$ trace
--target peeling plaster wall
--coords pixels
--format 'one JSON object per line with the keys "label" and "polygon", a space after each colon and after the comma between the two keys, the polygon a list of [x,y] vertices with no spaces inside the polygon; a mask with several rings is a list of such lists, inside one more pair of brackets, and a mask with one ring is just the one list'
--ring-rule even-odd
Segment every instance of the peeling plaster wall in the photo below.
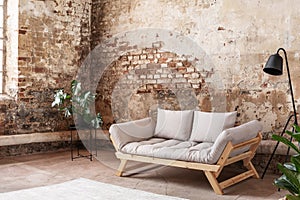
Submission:
{"label": "peeling plaster wall", "polygon": [[[145,117],[150,110],[162,104],[167,109],[197,108],[207,111],[238,111],[238,124],[254,119],[259,119],[264,125],[264,138],[268,139],[271,133],[277,133],[281,131],[292,108],[286,73],[278,78],[263,74],[262,69],[269,55],[274,54],[279,47],[283,47],[287,50],[297,108],[300,107],[300,43],[299,37],[300,7],[297,0],[270,1],[201,0],[184,1],[180,0],[85,0],[59,0],[31,1],[19,0],[18,35],[18,66],[11,64],[8,71],[12,78],[10,88],[12,96],[16,95],[15,99],[0,99],[0,134],[10,135],[67,130],[68,124],[56,110],[51,108],[52,96],[56,89],[67,86],[76,75],[90,52],[99,46],[105,50],[115,50],[110,57],[104,54],[95,60],[107,67],[103,74],[92,71],[84,75],[93,75],[91,82],[96,80],[98,96],[96,108],[103,114],[106,130],[113,122]],[[164,84],[172,85],[189,89],[186,95],[192,93],[197,101],[192,106],[184,102],[178,103],[176,96]],[[146,41],[150,34],[131,39],[117,38],[135,30],[163,30],[145,45],[141,42],[138,46],[134,41]],[[136,82],[142,83],[128,95],[129,102],[124,102],[121,97],[113,99],[113,95],[118,95],[119,80],[124,80],[123,86],[131,87]],[[190,49],[190,45],[182,44],[165,49],[172,44],[172,38],[179,40],[189,38],[197,47],[185,54]],[[123,112],[113,112],[120,108]],[[143,72],[135,73],[146,67]],[[204,63],[209,60],[209,67]]]}
{"label": "peeling plaster wall", "polygon": [[[300,44],[299,36],[300,8],[296,0],[274,1],[260,1],[208,0],[200,1],[196,0],[188,1],[176,0],[172,1],[164,0],[155,0],[151,1],[143,0],[100,1],[94,0],[92,11],[92,48],[102,43],[105,39],[113,37],[118,34],[141,29],[152,28],[164,29],[192,39],[209,57],[214,66],[214,73],[221,74],[220,81],[226,94],[226,111],[238,110],[238,121],[242,123],[254,119],[259,119],[264,125],[265,139],[272,133],[281,131],[289,114],[292,109],[286,71],[283,76],[273,77],[262,72],[262,68],[270,55],[275,53],[279,47],[284,47],[287,51],[294,89],[296,104],[299,108],[300,102],[299,81],[300,74],[299,61]],[[136,108],[140,107],[141,101],[136,99]],[[141,98],[146,104],[148,99]]]}
{"label": "peeling plaster wall", "polygon": [[[13,50],[15,51],[7,53],[6,66],[6,78],[7,88],[5,92],[10,98],[0,96],[0,135],[28,134],[38,132],[59,131],[68,129],[68,122],[56,109],[51,107],[51,103],[53,100],[54,91],[60,88],[65,88],[69,89],[70,82],[74,79],[82,61],[88,53],[90,49],[90,18],[91,2],[88,0],[84,1],[74,0],[55,0],[37,1],[33,0],[29,1],[20,0],[14,2],[14,6],[17,2],[19,6],[8,12],[6,18],[8,21],[8,29],[15,34],[18,34],[14,41],[10,36],[7,41],[8,51]],[[11,25],[17,23],[17,30]],[[18,16],[12,14],[11,12],[18,13]],[[8,9],[11,9],[11,1]],[[7,58],[13,58],[12,61]]]}

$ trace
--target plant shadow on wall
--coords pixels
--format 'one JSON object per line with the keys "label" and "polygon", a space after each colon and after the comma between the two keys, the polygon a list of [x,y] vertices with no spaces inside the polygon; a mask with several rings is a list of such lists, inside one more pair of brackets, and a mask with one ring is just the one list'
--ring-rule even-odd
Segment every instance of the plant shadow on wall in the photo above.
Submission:
{"label": "plant shadow on wall", "polygon": [[[285,144],[290,148],[291,148],[295,150],[297,154],[291,157],[290,162],[282,164],[278,162],[278,169],[284,174],[273,182],[277,187],[282,189],[287,190],[291,193],[287,195],[286,194],[286,199],[291,200],[300,200],[300,151],[300,147],[296,145],[290,140],[282,136],[276,135],[274,134],[272,137],[273,139],[281,142]],[[298,125],[294,125],[295,133],[290,131],[285,132],[289,135],[300,144],[300,128]]]}
{"label": "plant shadow on wall", "polygon": [[96,129],[101,127],[103,123],[102,117],[100,113],[95,114],[91,108],[94,104],[96,95],[91,92],[92,91],[87,90],[83,90],[82,84],[74,79],[71,83],[70,93],[65,92],[64,89],[57,90],[54,96],[54,100],[52,103],[52,107],[58,107],[59,111],[63,111],[66,118],[73,117],[75,124],[76,128],[80,128],[84,129],[89,128],[89,129],[94,128]]}

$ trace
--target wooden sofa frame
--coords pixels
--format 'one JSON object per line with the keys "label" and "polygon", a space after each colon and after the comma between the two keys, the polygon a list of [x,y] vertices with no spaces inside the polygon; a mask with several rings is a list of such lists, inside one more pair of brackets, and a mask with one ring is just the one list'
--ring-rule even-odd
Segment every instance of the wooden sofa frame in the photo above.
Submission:
{"label": "wooden sofa frame", "polygon": [[[256,151],[259,144],[262,139],[261,132],[256,137],[250,140],[234,145],[230,141],[226,146],[221,156],[216,164],[206,164],[194,162],[175,160],[166,159],[144,156],[123,153],[119,151],[115,152],[116,157],[121,160],[119,167],[116,174],[118,176],[122,176],[126,167],[127,161],[137,161],[147,163],[178,167],[198,170],[202,170],[205,174],[212,187],[216,194],[222,195],[224,193],[223,190],[228,187],[240,182],[250,177],[259,178],[259,175],[256,170],[251,161],[254,156]],[[221,173],[224,167],[233,163],[243,160],[243,165],[248,169],[247,171],[237,175],[224,181],[220,182],[217,179]],[[241,154],[231,157],[230,156],[231,152],[245,147],[249,147],[249,150]],[[111,141],[116,148],[116,146],[113,140]]]}

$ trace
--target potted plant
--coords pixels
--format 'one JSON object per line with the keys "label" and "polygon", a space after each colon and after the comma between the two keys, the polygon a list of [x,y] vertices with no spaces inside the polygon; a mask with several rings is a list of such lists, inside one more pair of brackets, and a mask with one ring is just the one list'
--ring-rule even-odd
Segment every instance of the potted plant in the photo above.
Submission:
{"label": "potted plant", "polygon": [[52,103],[52,107],[57,106],[60,111],[64,112],[65,117],[72,117],[76,123],[76,127],[85,128],[98,128],[102,126],[103,122],[100,112],[96,114],[92,112],[90,107],[94,104],[96,95],[91,93],[91,91],[85,90],[82,89],[82,84],[74,79],[71,83],[70,93],[67,93],[62,89],[57,90],[54,96],[54,100]]}
{"label": "potted plant", "polygon": [[[282,136],[276,135],[272,135],[272,138],[285,144],[296,151],[296,155],[292,156],[291,157],[290,162],[282,164],[278,163],[277,168],[284,174],[273,182],[279,188],[286,190],[287,190],[291,193],[286,195],[286,199],[291,200],[300,200],[300,148],[292,142],[286,138]],[[286,131],[286,133],[292,137],[294,139],[300,144],[300,128],[298,125],[294,125],[295,133],[294,133],[290,131]]]}

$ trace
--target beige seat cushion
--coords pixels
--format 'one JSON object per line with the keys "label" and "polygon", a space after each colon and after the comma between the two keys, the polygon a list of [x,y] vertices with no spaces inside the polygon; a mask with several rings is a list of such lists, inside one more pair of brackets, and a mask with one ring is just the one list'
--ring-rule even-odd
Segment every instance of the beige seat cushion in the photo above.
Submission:
{"label": "beige seat cushion", "polygon": [[156,138],[152,138],[145,141],[137,142],[133,142],[126,145],[121,149],[122,152],[132,154],[147,156],[166,159],[177,160],[197,162],[206,162],[205,158],[207,157],[205,153],[209,147],[210,147],[214,144],[210,143],[200,143],[188,141],[183,141],[171,139]]}
{"label": "beige seat cushion", "polygon": [[[179,160],[197,162],[202,163],[215,164],[218,160],[228,142],[230,141],[235,144],[257,137],[258,132],[262,130],[262,125],[256,120],[254,120],[249,122],[242,125],[225,130],[219,135],[214,143],[208,142],[204,142],[184,141],[172,139],[156,138],[151,138],[143,141],[135,142],[131,142],[125,145],[120,150],[125,153],[140,155],[152,157],[162,158],[174,160]],[[238,154],[243,152],[248,149],[243,149],[233,154]]]}

